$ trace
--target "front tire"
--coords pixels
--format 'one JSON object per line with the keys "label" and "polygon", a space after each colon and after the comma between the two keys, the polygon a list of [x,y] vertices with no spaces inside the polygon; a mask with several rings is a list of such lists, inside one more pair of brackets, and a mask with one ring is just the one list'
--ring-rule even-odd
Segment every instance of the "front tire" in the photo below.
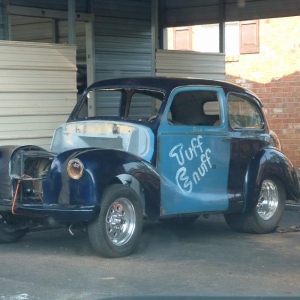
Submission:
{"label": "front tire", "polygon": [[90,241],[95,250],[105,257],[112,258],[122,257],[131,253],[137,245],[142,231],[143,223],[143,210],[141,202],[138,196],[134,190],[127,186],[119,184],[112,184],[104,192],[102,197],[100,213],[97,219],[91,222],[88,226],[88,233]]}
{"label": "front tire", "polygon": [[17,221],[15,225],[13,218],[13,217],[7,218],[9,217],[6,217],[0,216],[0,244],[4,244],[13,243],[18,241],[23,238],[28,231],[29,230],[28,228],[18,229],[17,228]]}
{"label": "front tire", "polygon": [[285,189],[283,185],[280,180],[274,177],[266,178],[262,183],[258,199],[257,204],[250,212],[245,213],[241,213],[225,214],[224,216],[227,223],[232,229],[239,231],[253,233],[269,233],[274,231],[278,225],[282,217],[285,205],[286,198],[286,194]]}

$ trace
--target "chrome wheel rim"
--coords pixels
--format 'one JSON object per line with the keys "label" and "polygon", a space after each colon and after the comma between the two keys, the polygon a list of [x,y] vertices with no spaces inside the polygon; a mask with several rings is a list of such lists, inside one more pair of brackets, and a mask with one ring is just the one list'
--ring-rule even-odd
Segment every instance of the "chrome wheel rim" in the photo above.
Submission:
{"label": "chrome wheel rim", "polygon": [[136,224],[136,215],[134,207],[128,199],[124,198],[120,198],[115,200],[109,208],[106,217],[106,231],[107,235],[112,243],[117,246],[121,246],[125,244],[129,241],[133,234],[135,229]]}
{"label": "chrome wheel rim", "polygon": [[264,180],[262,184],[262,185],[258,201],[256,208],[259,216],[264,220],[269,220],[274,215],[276,211],[278,206],[279,200],[278,190],[276,185],[273,181],[269,180]]}

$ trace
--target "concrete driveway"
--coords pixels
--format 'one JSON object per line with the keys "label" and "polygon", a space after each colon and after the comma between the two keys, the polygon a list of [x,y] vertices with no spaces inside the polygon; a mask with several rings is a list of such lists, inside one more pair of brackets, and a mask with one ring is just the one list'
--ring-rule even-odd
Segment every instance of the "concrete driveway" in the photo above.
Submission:
{"label": "concrete driveway", "polygon": [[300,232],[298,228],[300,221],[300,211],[285,211],[281,225],[276,233],[265,235],[242,234],[232,231],[225,223],[222,215],[210,216],[208,220],[201,217],[194,225],[174,229],[159,223],[146,223],[138,249],[130,256],[119,259],[106,259],[99,256],[92,250],[86,235],[75,230],[75,236],[71,236],[66,229],[41,231],[28,233],[23,240],[15,244],[0,245],[0,300],[49,299],[102,299],[110,296],[171,295],[277,295],[300,295]]}

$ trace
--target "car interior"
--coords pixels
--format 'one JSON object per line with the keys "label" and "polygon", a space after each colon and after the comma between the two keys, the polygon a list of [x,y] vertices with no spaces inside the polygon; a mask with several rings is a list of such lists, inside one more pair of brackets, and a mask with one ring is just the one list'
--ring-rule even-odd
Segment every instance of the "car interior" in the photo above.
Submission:
{"label": "car interior", "polygon": [[204,126],[216,126],[220,125],[219,104],[216,92],[198,90],[196,91],[181,92],[176,95],[170,108],[171,116],[169,116],[170,121],[173,125]]}

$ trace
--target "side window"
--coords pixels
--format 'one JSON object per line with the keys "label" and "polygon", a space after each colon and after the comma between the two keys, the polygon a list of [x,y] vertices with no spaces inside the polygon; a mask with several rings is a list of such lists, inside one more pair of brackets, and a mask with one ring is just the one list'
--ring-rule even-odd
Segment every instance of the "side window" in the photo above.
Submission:
{"label": "side window", "polygon": [[155,95],[149,94],[147,94],[147,90],[143,92],[137,92],[133,94],[131,98],[130,107],[128,115],[128,117],[133,118],[140,119],[151,120],[155,118],[161,105],[162,101],[162,100],[156,98]]}
{"label": "side window", "polygon": [[187,91],[180,92],[176,94],[171,105],[170,110],[168,116],[169,123],[172,125],[205,126],[210,126],[219,125],[220,114],[219,111],[219,103],[217,93],[213,91],[201,90],[193,90]]}
{"label": "side window", "polygon": [[229,118],[230,126],[234,129],[262,129],[264,126],[264,122],[261,114],[258,107],[249,99],[245,96],[237,94],[231,93],[228,96]]}
{"label": "side window", "polygon": [[133,118],[142,118],[142,119],[146,118],[148,119],[152,114],[153,109],[153,105],[151,104],[153,100],[151,96],[145,95],[138,93],[134,93],[131,98],[130,110],[129,111],[128,117]]}
{"label": "side window", "polygon": [[[120,105],[122,97],[122,92],[117,90],[91,90],[87,95],[81,107],[77,113],[76,118],[81,119],[88,117],[103,116],[119,116]],[[95,111],[89,115],[88,108],[89,102],[90,100],[95,101],[95,106],[96,104]]]}
{"label": "side window", "polygon": [[122,92],[120,91],[114,90],[108,91],[110,90],[97,90],[89,92],[94,94],[96,105],[96,116],[119,116],[119,110],[122,97]]}

